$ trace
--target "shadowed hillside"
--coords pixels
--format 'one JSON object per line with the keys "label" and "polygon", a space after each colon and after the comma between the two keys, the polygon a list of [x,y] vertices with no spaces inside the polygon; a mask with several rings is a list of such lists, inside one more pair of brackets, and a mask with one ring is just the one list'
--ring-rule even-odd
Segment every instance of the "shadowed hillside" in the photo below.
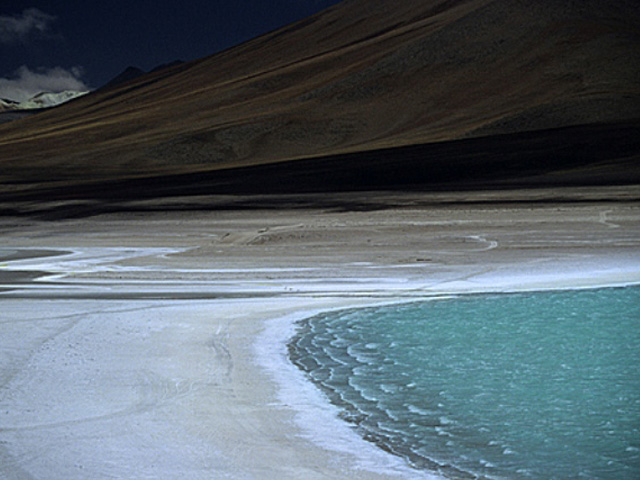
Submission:
{"label": "shadowed hillside", "polygon": [[[0,177],[4,196],[67,187],[160,176],[159,181],[171,183],[171,176],[203,173],[215,180],[214,170],[229,169],[247,174],[241,167],[294,160],[331,158],[335,169],[367,169],[366,152],[384,149],[388,172],[394,170],[394,161],[405,176],[415,167],[425,175],[389,186],[429,183],[429,166],[445,167],[436,147],[406,161],[406,147],[446,142],[454,165],[466,165],[437,178],[454,187],[458,173],[478,171],[477,177],[462,174],[464,182],[539,176],[558,169],[581,170],[581,157],[562,148],[564,127],[579,126],[570,142],[574,146],[584,145],[576,132],[598,140],[599,157],[585,160],[584,168],[606,165],[604,183],[638,182],[637,120],[640,116],[640,7],[636,1],[584,0],[580,1],[452,0],[348,0],[317,15],[211,57],[154,72],[30,118],[0,125]],[[507,147],[515,160],[518,150],[531,148],[512,139],[502,147],[499,135],[529,132],[528,140],[545,131],[537,142],[549,141],[527,168],[519,169],[516,161],[496,164],[490,157]],[[607,147],[622,140],[607,135],[624,130],[624,152],[607,157]],[[476,146],[466,139],[485,136],[491,154],[473,156]],[[565,176],[564,184],[583,183],[585,175],[595,182],[593,173]],[[335,188],[349,189],[349,181],[338,179]],[[294,163],[263,170],[284,172]],[[360,187],[385,188],[384,180]],[[323,182],[331,189],[332,176],[325,173]],[[306,190],[298,178],[292,190]],[[232,182],[242,186],[241,176]],[[189,184],[180,185],[188,193]]]}

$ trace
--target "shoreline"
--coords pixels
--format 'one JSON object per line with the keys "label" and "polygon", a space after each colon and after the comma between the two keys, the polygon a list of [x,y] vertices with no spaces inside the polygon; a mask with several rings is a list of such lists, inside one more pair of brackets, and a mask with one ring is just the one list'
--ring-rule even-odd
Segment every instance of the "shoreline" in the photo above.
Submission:
{"label": "shoreline", "polygon": [[[259,362],[280,385],[280,399],[288,405],[298,409],[296,420],[305,435],[328,450],[337,450],[331,439],[336,435],[342,439],[342,429],[355,433],[358,426],[341,418],[341,414],[345,412],[339,403],[334,403],[324,391],[310,378],[304,368],[296,366],[289,353],[281,355],[279,364],[275,364],[273,358],[278,358],[277,349],[272,347],[269,355],[258,354]],[[395,301],[368,303],[304,312],[293,314],[278,320],[285,325],[278,326],[281,332],[279,337],[274,333],[260,341],[264,350],[264,344],[280,342],[280,351],[287,349],[300,333],[298,329],[301,323],[309,321],[319,315],[323,317],[336,315],[341,316],[345,311],[354,312],[400,305],[448,300],[453,301],[467,297],[487,296],[540,294],[558,292],[633,289],[640,289],[640,281],[626,284],[599,285],[577,288],[568,287],[562,288],[557,287],[541,290],[523,290],[504,292],[483,292],[457,293],[452,296],[427,297],[413,300],[401,299]],[[409,470],[405,478],[424,478],[442,480],[467,477],[447,476],[426,468],[413,467],[410,458],[396,452],[392,453],[384,442],[379,443],[362,435],[371,433],[366,428],[357,435],[361,442],[373,444],[382,452],[386,452],[402,461]],[[367,469],[369,465],[368,458],[361,453],[367,449],[358,450],[354,444],[341,449],[352,452],[361,467]],[[300,394],[302,381],[310,384],[316,392]],[[453,468],[465,475],[469,474],[449,464],[439,464],[445,469]],[[309,405],[313,403],[307,398],[313,398],[320,405],[312,405],[316,411],[309,411]],[[438,461],[431,458],[425,458],[434,465],[439,465]],[[321,424],[317,423],[317,418],[322,418]],[[321,403],[330,404],[329,408]],[[276,330],[273,326],[268,328]]]}
{"label": "shoreline", "polygon": [[383,478],[419,478],[427,480],[447,480],[432,472],[414,469],[403,458],[385,451],[378,445],[364,439],[346,422],[339,418],[339,410],[304,374],[289,358],[287,351],[289,343],[295,335],[298,323],[308,318],[328,312],[395,304],[402,301],[370,302],[345,304],[339,307],[323,308],[299,311],[264,322],[267,324],[260,335],[254,340],[254,350],[257,367],[266,372],[277,386],[276,397],[277,403],[292,410],[293,420],[298,430],[297,437],[307,440],[336,456],[351,457],[354,469],[358,471],[385,475]]}
{"label": "shoreline", "polygon": [[[254,348],[258,366],[267,372],[278,386],[278,401],[294,410],[294,420],[301,431],[300,435],[327,450],[343,454],[347,452],[355,459],[356,465],[360,469],[387,473],[405,478],[423,478],[427,480],[448,480],[436,472],[412,467],[407,459],[396,454],[388,452],[380,445],[365,439],[354,430],[353,426],[339,417],[340,409],[329,400],[326,396],[291,360],[287,352],[291,341],[295,338],[299,324],[310,318],[328,313],[388,306],[410,303],[418,303],[463,297],[471,295],[492,295],[553,292],[551,291],[593,290],[636,287],[640,286],[640,271],[635,281],[597,284],[579,287],[555,285],[543,288],[490,291],[475,290],[471,291],[444,292],[419,298],[399,297],[395,300],[373,301],[360,300],[346,305],[322,309],[315,309],[293,312],[283,317],[267,321],[268,325],[255,341]],[[373,446],[377,451],[372,451],[368,446]]]}
{"label": "shoreline", "polygon": [[[52,471],[62,478],[130,478],[134,473],[159,478],[334,478],[383,479],[416,477],[417,473],[400,458],[384,452],[352,431],[288,357],[286,346],[299,320],[327,310],[417,301],[451,295],[570,288],[597,288],[603,285],[640,283],[640,205],[622,202],[615,205],[526,205],[410,207],[388,211],[342,212],[313,210],[200,212],[188,215],[183,212],[106,215],[57,223],[3,219],[5,244],[20,249],[53,249],[73,254],[8,261],[2,269],[53,273],[39,279],[2,285],[4,319],[0,324],[0,474],[9,477],[49,478]],[[27,452],[46,452],[36,459]]]}

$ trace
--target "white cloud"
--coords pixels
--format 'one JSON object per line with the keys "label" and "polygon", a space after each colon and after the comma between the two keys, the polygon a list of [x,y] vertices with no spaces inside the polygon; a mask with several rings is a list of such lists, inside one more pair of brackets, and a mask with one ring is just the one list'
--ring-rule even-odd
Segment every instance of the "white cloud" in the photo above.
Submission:
{"label": "white cloud", "polygon": [[44,34],[49,28],[50,24],[57,18],[36,8],[24,9],[21,14],[13,16],[5,15],[0,15],[0,43],[7,44],[26,41],[29,36],[33,34]]}
{"label": "white cloud", "polygon": [[80,79],[84,70],[80,67],[74,67],[70,69],[65,69],[61,67],[56,67],[48,69],[38,69],[34,72],[25,66],[21,66],[11,78],[0,78],[0,98],[4,98],[21,102],[26,100],[41,92],[49,92],[58,93],[66,90],[83,91],[89,90],[88,86]]}

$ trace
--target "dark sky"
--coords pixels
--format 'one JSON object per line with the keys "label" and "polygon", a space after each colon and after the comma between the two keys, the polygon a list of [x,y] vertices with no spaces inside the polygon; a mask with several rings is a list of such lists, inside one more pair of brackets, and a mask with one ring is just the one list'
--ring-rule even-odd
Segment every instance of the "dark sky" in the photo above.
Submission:
{"label": "dark sky", "polygon": [[176,60],[191,60],[209,55],[274,29],[310,15],[339,2],[339,0],[121,0],[37,0],[27,1],[0,0],[0,97],[25,96],[32,90],[42,90],[49,86],[51,91],[83,84],[91,88],[99,87],[130,65],[149,70],[158,65]]}

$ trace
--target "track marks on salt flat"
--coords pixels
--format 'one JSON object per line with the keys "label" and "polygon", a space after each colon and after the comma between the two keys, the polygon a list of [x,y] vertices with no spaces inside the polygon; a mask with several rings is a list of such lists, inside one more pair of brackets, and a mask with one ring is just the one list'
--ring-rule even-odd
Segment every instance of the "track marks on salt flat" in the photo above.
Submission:
{"label": "track marks on salt flat", "polygon": [[220,325],[216,332],[208,342],[208,346],[212,349],[216,367],[216,374],[220,374],[227,378],[230,376],[233,369],[233,359],[229,349],[228,348],[228,342],[229,334],[228,330],[224,328]]}
{"label": "track marks on salt flat", "polygon": [[135,389],[138,394],[138,401],[126,407],[98,415],[83,416],[54,422],[46,422],[15,426],[3,427],[0,431],[10,432],[19,431],[29,431],[55,428],[79,425],[111,420],[121,417],[136,415],[162,407],[181,398],[191,395],[199,388],[194,382],[180,381],[175,382],[163,378],[151,372],[140,372],[135,383]]}
{"label": "track marks on salt flat", "polygon": [[483,244],[484,242],[485,246],[473,251],[477,252],[488,251],[497,248],[500,244],[496,241],[492,240],[488,240],[486,237],[478,235],[474,235],[466,237]]}
{"label": "track marks on salt flat", "polygon": [[227,233],[220,238],[219,243],[225,244],[242,245],[252,245],[262,243],[270,238],[270,236],[284,234],[305,227],[305,224],[297,224],[291,225],[269,227],[265,227],[257,230],[242,232]]}
{"label": "track marks on salt flat", "polygon": [[[148,307],[133,307],[135,308],[113,309],[105,309],[89,310],[77,313],[58,315],[17,319],[11,319],[0,321],[0,330],[3,324],[29,323],[38,322],[61,322],[61,325],[56,328],[49,334],[43,333],[42,337],[36,341],[30,349],[20,349],[22,355],[16,355],[11,361],[9,365],[2,366],[2,370],[0,370],[0,400],[2,400],[2,389],[6,387],[16,375],[26,368],[30,359],[35,355],[45,350],[49,344],[59,337],[69,332],[88,316],[92,316],[100,314],[114,314],[131,313],[148,309]],[[0,344],[0,351],[4,350]]]}
{"label": "track marks on salt flat", "polygon": [[36,480],[35,478],[20,467],[20,465],[22,458],[17,458],[10,454],[7,449],[4,447],[0,441],[0,478],[7,480]]}
{"label": "track marks on salt flat", "polygon": [[[453,246],[461,245],[461,249],[443,248],[435,248],[432,250],[440,254],[455,255],[467,255],[471,253],[477,253],[489,251],[499,247],[499,241],[491,240],[482,235],[469,235],[467,236],[456,236],[448,237],[448,245]],[[478,244],[477,248],[468,248],[470,244]]]}
{"label": "track marks on salt flat", "polygon": [[598,222],[610,228],[620,228],[620,225],[612,222],[607,219],[608,215],[614,211],[612,210],[604,210],[599,213],[599,217]]}
{"label": "track marks on salt flat", "polygon": [[[109,315],[129,314],[139,311],[148,310],[153,307],[145,306],[132,308],[95,310],[68,315],[61,315],[51,318],[62,319],[63,323],[51,333],[37,340],[32,348],[12,359],[10,364],[0,372],[0,406],[13,414],[5,418],[0,432],[34,431],[62,427],[66,427],[112,420],[121,417],[134,416],[172,404],[194,394],[206,385],[190,379],[172,379],[148,370],[142,369],[123,376],[119,385],[125,387],[124,400],[111,404],[103,402],[99,393],[100,383],[97,388],[91,381],[92,356],[94,352],[89,348],[79,348],[83,341],[84,332],[69,334],[85,320],[103,313]],[[43,368],[42,364],[51,365],[54,357],[65,380],[69,380],[66,387],[75,391],[75,395],[58,399],[54,394],[47,401],[52,405],[62,407],[56,418],[43,410],[39,413],[42,406],[32,402],[33,386],[38,391],[43,390],[29,380],[30,376],[39,374]],[[215,346],[216,358],[214,375],[221,369],[223,375],[228,375],[232,367],[221,361],[230,356],[223,341],[218,340]],[[108,383],[113,381],[112,375],[96,370],[96,374]],[[11,384],[20,375],[27,379],[27,383]],[[77,414],[83,410],[91,414]]]}

